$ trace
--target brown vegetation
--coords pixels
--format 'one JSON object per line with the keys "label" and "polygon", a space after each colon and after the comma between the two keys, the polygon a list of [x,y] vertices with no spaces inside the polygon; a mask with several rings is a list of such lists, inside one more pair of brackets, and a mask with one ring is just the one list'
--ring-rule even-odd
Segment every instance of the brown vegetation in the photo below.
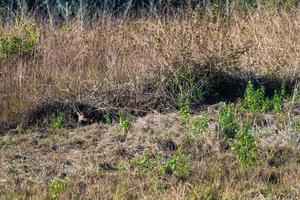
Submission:
{"label": "brown vegetation", "polygon": [[[143,17],[125,20],[108,16],[101,21],[94,21],[89,24],[74,22],[58,26],[23,18],[2,26],[0,35],[0,199],[202,199],[300,199],[300,162],[299,157],[300,141],[299,94],[300,52],[300,9],[294,8],[287,11],[274,11],[261,8],[246,14],[236,13],[225,17],[194,13],[169,17]],[[192,93],[195,88],[199,89],[201,98]],[[234,104],[227,104],[222,101],[234,101]],[[179,114],[165,111],[179,110]],[[262,85],[266,88],[255,89]],[[245,99],[237,99],[245,95]]]}
{"label": "brown vegetation", "polygon": [[[65,25],[60,28],[54,28],[42,23],[33,24],[34,33],[38,35],[39,39],[34,53],[29,55],[17,55],[1,60],[0,67],[1,72],[0,83],[0,106],[2,111],[0,115],[0,121],[18,121],[22,112],[41,103],[56,100],[69,103],[80,102],[99,108],[124,108],[144,110],[171,108],[177,104],[177,94],[172,90],[174,73],[177,68],[190,69],[201,78],[213,86],[222,80],[222,76],[216,78],[216,72],[221,71],[244,80],[250,79],[254,76],[268,76],[272,79],[281,78],[294,78],[299,77],[299,59],[300,43],[298,35],[300,27],[299,21],[300,15],[299,8],[289,12],[276,12],[261,10],[256,11],[247,17],[237,14],[229,18],[203,17],[195,15],[169,19],[145,18],[130,20],[113,19],[108,17],[101,22],[94,22],[84,28],[75,23]],[[22,37],[30,20],[21,20],[2,28],[1,36],[14,35]]]}

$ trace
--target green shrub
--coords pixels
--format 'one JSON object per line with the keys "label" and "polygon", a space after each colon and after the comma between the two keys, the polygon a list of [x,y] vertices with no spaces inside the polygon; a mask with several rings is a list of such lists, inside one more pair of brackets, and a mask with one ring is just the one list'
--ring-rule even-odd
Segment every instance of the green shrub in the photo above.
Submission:
{"label": "green shrub", "polygon": [[185,179],[190,175],[191,171],[191,169],[188,162],[188,158],[183,154],[179,152],[178,153],[174,155],[168,160],[162,164],[161,170],[164,175],[166,174],[173,175],[181,179]]}
{"label": "green shrub", "polygon": [[272,107],[272,103],[269,99],[265,97],[265,89],[264,87],[258,88],[260,89],[255,90],[253,84],[250,82],[248,82],[248,84],[246,88],[244,104],[243,102],[243,108],[249,111],[254,112],[261,112],[263,113],[269,111]]}
{"label": "green shrub", "polygon": [[206,114],[202,114],[204,115],[201,115],[199,119],[197,121],[195,125],[194,136],[198,137],[204,134],[207,129],[209,124],[209,122],[208,118]]}
{"label": "green shrub", "polygon": [[285,85],[286,84],[282,84],[281,89],[278,93],[276,90],[272,99],[267,98],[265,94],[265,88],[263,87],[258,88],[260,89],[255,90],[253,84],[249,82],[246,88],[245,97],[244,101],[242,103],[242,108],[243,108],[248,111],[252,112],[256,112],[263,113],[273,110],[277,113],[279,114],[283,113],[283,109],[284,97],[286,96]]}
{"label": "green shrub", "polygon": [[65,181],[59,180],[54,183],[49,185],[47,189],[51,199],[59,199],[59,198],[61,194],[65,189],[67,185],[67,183]]}
{"label": "green shrub", "polygon": [[184,119],[188,119],[190,115],[190,101],[189,97],[184,96],[180,96],[179,99],[179,103],[178,101],[179,106],[179,110],[180,116]]}
{"label": "green shrub", "polygon": [[228,105],[220,107],[219,120],[219,127],[222,135],[228,144],[232,149],[240,163],[242,167],[246,168],[251,166],[256,160],[258,155],[257,150],[257,141],[255,137],[250,133],[250,127],[248,123],[244,124],[242,130],[237,122],[236,123],[234,112],[234,105]]}
{"label": "green shrub", "polygon": [[106,113],[104,117],[105,123],[105,125],[109,125],[112,124],[112,120],[110,114],[108,113]]}
{"label": "green shrub", "polygon": [[232,148],[238,159],[242,167],[247,168],[247,167],[251,167],[254,162],[255,162],[258,156],[257,147],[257,141],[255,137],[250,133],[250,126],[247,124],[245,124],[243,128],[237,135],[237,140],[232,144]]}
{"label": "green shrub", "polygon": [[272,100],[273,102],[272,101],[274,108],[275,112],[279,114],[282,113],[283,113],[283,100],[282,96],[281,96],[276,92]]}
{"label": "green shrub", "polygon": [[22,25],[20,29],[21,34],[17,35],[12,34],[8,35],[5,35],[0,38],[0,51],[2,55],[3,55],[5,59],[11,59],[15,58],[19,56],[31,56],[34,52],[39,39],[39,32],[35,25],[25,20],[22,20],[21,23]]}
{"label": "green shrub", "polygon": [[66,117],[64,113],[60,113],[60,114],[56,116],[52,116],[50,119],[50,124],[51,128],[56,129],[56,130],[63,129],[65,127],[66,123]]}
{"label": "green shrub", "polygon": [[237,122],[235,120],[234,110],[234,106],[232,105],[225,105],[220,108],[219,113],[218,122],[221,135],[227,140],[235,138],[239,130],[239,126]]}
{"label": "green shrub", "polygon": [[125,115],[123,111],[120,111],[119,114],[120,125],[123,131],[126,133],[131,129],[132,125],[132,119],[128,116]]}
{"label": "green shrub", "polygon": [[286,84],[282,84],[280,92],[275,91],[275,93],[272,100],[274,111],[278,114],[282,114],[284,111],[283,102],[284,104],[284,97],[286,96],[285,85]]}

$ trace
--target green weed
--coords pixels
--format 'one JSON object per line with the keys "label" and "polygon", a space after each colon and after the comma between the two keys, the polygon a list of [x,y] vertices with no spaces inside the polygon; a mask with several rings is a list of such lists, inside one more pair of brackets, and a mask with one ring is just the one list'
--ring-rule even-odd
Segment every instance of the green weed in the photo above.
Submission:
{"label": "green weed", "polygon": [[276,90],[272,100],[274,110],[277,114],[281,114],[284,113],[284,106],[283,108],[284,99],[286,95],[285,84],[283,83],[281,87],[281,89],[278,93]]}
{"label": "green weed", "polygon": [[178,69],[174,74],[174,79],[175,89],[178,94],[178,102],[180,114],[182,114],[183,119],[184,118],[188,118],[190,112],[190,108],[191,104],[200,102],[203,98],[203,90],[202,86],[205,84],[198,84],[202,82],[198,80],[197,79],[197,75],[189,68],[187,69]]}
{"label": "green weed", "polygon": [[59,198],[61,194],[65,189],[67,185],[67,183],[65,181],[59,180],[54,183],[49,185],[47,189],[51,199],[59,199]]}
{"label": "green weed", "polygon": [[105,125],[111,125],[112,124],[112,120],[110,114],[108,113],[106,113],[104,117],[105,123]]}
{"label": "green weed", "polygon": [[243,102],[242,101],[242,106],[246,111],[264,113],[273,110],[278,114],[282,114],[284,111],[283,107],[284,99],[286,95],[285,86],[285,84],[282,84],[281,89],[280,91],[275,91],[275,93],[272,99],[267,98],[265,93],[265,89],[263,86],[256,90],[255,90],[253,85],[250,81],[246,87],[245,98]]}
{"label": "green weed", "polygon": [[239,126],[237,122],[235,120],[234,109],[234,105],[225,105],[220,108],[219,113],[218,122],[221,135],[226,139],[226,140],[235,138],[239,130]]}
{"label": "green weed", "polygon": [[251,112],[259,112],[263,113],[268,111],[270,110],[272,106],[272,102],[267,98],[265,96],[265,89],[266,88],[262,87],[256,90],[254,89],[254,85],[250,82],[248,82],[248,84],[246,88],[244,104],[243,103],[243,108]]}
{"label": "green weed", "polygon": [[128,116],[125,115],[123,111],[119,111],[119,115],[120,125],[123,131],[126,133],[131,129],[132,125],[132,119]]}
{"label": "green weed", "polygon": [[192,134],[196,137],[199,137],[203,135],[207,129],[209,124],[209,122],[208,118],[206,114],[202,114],[204,115],[201,115],[199,119],[197,121],[195,125],[195,129],[193,133],[195,134]]}
{"label": "green weed", "polygon": [[242,167],[247,168],[252,166],[252,165],[256,160],[258,156],[258,152],[257,141],[255,137],[250,133],[250,126],[247,124],[246,123],[243,127],[243,128],[237,135],[237,140],[232,144],[232,148],[238,159]]}
{"label": "green weed", "polygon": [[51,117],[50,120],[50,124],[51,128],[56,129],[54,130],[59,130],[64,128],[66,124],[66,117],[64,113],[60,113],[59,115]]}
{"label": "green weed", "polygon": [[143,156],[139,161],[138,159],[138,163],[137,161],[138,165],[144,169],[149,170],[154,168],[154,163],[152,157],[152,156],[149,150],[146,150],[143,155]]}
{"label": "green weed", "polygon": [[298,133],[300,133],[300,121],[297,121],[294,126],[295,131]]}
{"label": "green weed", "polygon": [[185,179],[190,175],[191,171],[191,169],[188,162],[188,158],[182,153],[178,152],[178,153],[174,155],[168,160],[164,163],[162,164],[161,169],[161,170],[164,175],[168,174],[170,175],[174,175],[179,178],[181,179]]}
{"label": "green weed", "polygon": [[242,167],[246,168],[251,166],[256,160],[258,155],[257,150],[257,141],[255,137],[250,133],[250,127],[247,123],[243,125],[242,130],[237,122],[236,123],[234,112],[234,105],[228,105],[220,108],[219,121],[219,126],[221,134],[232,149],[240,163]]}
{"label": "green weed", "polygon": [[188,97],[184,96],[180,96],[179,99],[179,103],[178,101],[179,106],[179,110],[180,116],[184,119],[188,119],[190,115],[190,99]]}
{"label": "green weed", "polygon": [[18,56],[29,56],[33,54],[36,48],[39,38],[39,33],[35,25],[27,21],[23,20],[24,21],[21,21],[22,26],[21,27],[21,33],[20,35],[16,35],[12,34],[3,36],[0,39],[0,51],[2,55],[3,55],[5,59],[12,59],[17,57]]}

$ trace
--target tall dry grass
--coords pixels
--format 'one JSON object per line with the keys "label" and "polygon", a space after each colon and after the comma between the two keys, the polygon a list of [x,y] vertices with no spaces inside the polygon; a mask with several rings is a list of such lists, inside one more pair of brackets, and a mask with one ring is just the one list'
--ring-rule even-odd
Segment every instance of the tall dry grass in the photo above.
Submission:
{"label": "tall dry grass", "polygon": [[[288,12],[283,11],[279,12],[261,9],[247,16],[235,14],[226,19],[207,16],[198,17],[195,13],[188,17],[168,18],[141,18],[133,20],[127,20],[108,18],[100,22],[94,22],[87,28],[81,29],[79,23],[72,23],[59,28],[54,28],[46,23],[35,23],[39,34],[39,40],[34,55],[28,56],[16,56],[11,59],[0,59],[0,121],[14,121],[19,119],[22,112],[43,102],[57,100],[67,102],[79,101],[99,108],[116,107],[124,107],[141,110],[159,109],[173,106],[177,104],[176,95],[172,92],[173,74],[177,68],[191,68],[195,74],[206,76],[209,71],[221,70],[239,76],[249,73],[284,78],[292,77],[298,79],[300,70],[300,9],[295,9]],[[1,36],[12,35],[23,35],[23,23],[17,20],[14,24],[2,26],[1,31]]]}

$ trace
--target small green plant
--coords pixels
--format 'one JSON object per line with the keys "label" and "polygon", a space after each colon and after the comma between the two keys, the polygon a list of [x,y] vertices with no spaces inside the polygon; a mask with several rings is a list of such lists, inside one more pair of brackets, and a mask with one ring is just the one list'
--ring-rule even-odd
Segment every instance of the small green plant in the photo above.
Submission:
{"label": "small green plant", "polygon": [[154,167],[154,163],[152,157],[152,156],[149,150],[146,150],[143,155],[143,157],[139,160],[138,160],[137,164],[144,169],[149,170],[153,168]]}
{"label": "small green plant", "polygon": [[128,116],[125,115],[123,111],[120,111],[119,114],[120,125],[123,131],[126,133],[131,129],[132,125],[132,119]]}
{"label": "small green plant", "polygon": [[175,90],[178,94],[178,105],[180,114],[183,119],[187,119],[189,117],[190,113],[190,108],[193,103],[199,103],[203,98],[203,88],[204,84],[202,79],[202,81],[197,80],[198,78],[191,68],[186,68],[184,69],[177,69],[174,74],[174,85]]}
{"label": "small green plant", "polygon": [[183,153],[177,152],[178,153],[174,155],[168,160],[164,163],[162,165],[161,170],[164,175],[167,174],[174,175],[179,178],[181,179],[185,179],[190,175],[191,171],[191,169],[188,162],[188,159]]}
{"label": "small green plant", "polygon": [[296,132],[299,133],[300,133],[300,121],[297,121],[294,126]]}
{"label": "small green plant", "polygon": [[276,92],[273,98],[273,103],[274,109],[277,114],[279,114],[283,113],[283,99],[281,95],[280,95]]}
{"label": "small green plant", "polygon": [[19,56],[29,56],[33,54],[36,48],[39,38],[39,32],[34,24],[29,22],[25,20],[21,20],[21,26],[20,30],[21,34],[19,35],[12,34],[8,35],[5,35],[0,38],[0,51],[3,56],[7,59],[11,59],[16,57]]}
{"label": "small green plant", "polygon": [[275,91],[275,93],[272,100],[273,106],[274,109],[277,114],[282,114],[284,111],[283,102],[284,104],[284,98],[286,95],[285,84],[283,83],[281,87],[281,88],[280,92]]}
{"label": "small green plant", "polygon": [[53,200],[59,199],[59,198],[61,194],[65,189],[67,185],[67,183],[66,182],[62,180],[59,180],[54,183],[49,185],[47,189],[51,199],[55,199]]}
{"label": "small green plant", "polygon": [[180,116],[184,119],[188,119],[190,115],[190,99],[187,97],[183,95],[182,94],[179,98],[179,103],[178,101],[179,106],[179,110]]}
{"label": "small green plant", "polygon": [[246,89],[245,95],[245,99],[242,106],[245,110],[252,112],[256,112],[263,113],[273,110],[278,114],[282,114],[284,111],[283,104],[285,95],[286,97],[285,85],[284,83],[282,84],[281,89],[278,93],[276,90],[272,99],[267,98],[265,94],[265,88],[263,87],[258,88],[260,89],[255,90],[253,84],[249,82]]}
{"label": "small green plant", "polygon": [[193,131],[195,137],[199,137],[203,135],[207,129],[209,124],[209,122],[208,118],[206,114],[202,114],[204,115],[201,115],[199,119],[197,121],[195,125],[196,129],[195,127],[194,133]]}
{"label": "small green plant", "polygon": [[218,120],[220,132],[222,136],[223,136],[225,140],[234,139],[236,136],[239,130],[239,126],[237,122],[235,120],[234,109],[234,105],[225,105],[220,107]]}
{"label": "small green plant", "polygon": [[108,113],[106,113],[104,117],[105,123],[105,125],[111,125],[112,124],[112,120],[110,114]]}
{"label": "small green plant", "polygon": [[244,104],[243,103],[243,108],[247,110],[248,111],[255,112],[259,112],[263,113],[269,111],[272,107],[272,103],[269,99],[265,97],[265,89],[263,86],[256,90],[255,91],[254,86],[251,82],[248,82],[248,84],[246,88]]}
{"label": "small green plant", "polygon": [[246,123],[243,127],[243,128],[237,135],[237,140],[232,144],[232,148],[238,159],[242,167],[246,168],[251,167],[256,160],[258,156],[258,153],[257,140],[250,132],[250,126],[247,124]]}
{"label": "small green plant", "polygon": [[163,193],[167,190],[166,189],[163,185],[159,183],[155,183],[154,186],[154,190],[159,193]]}
{"label": "small green plant", "polygon": [[8,35],[8,36],[3,37],[0,39],[1,45],[1,52],[8,58],[9,58],[16,55],[21,51],[23,42],[22,39],[16,36],[12,35]]}
{"label": "small green plant", "polygon": [[50,120],[50,124],[51,128],[56,129],[56,130],[63,129],[65,126],[66,122],[66,118],[64,113],[60,113],[59,115],[51,117]]}

